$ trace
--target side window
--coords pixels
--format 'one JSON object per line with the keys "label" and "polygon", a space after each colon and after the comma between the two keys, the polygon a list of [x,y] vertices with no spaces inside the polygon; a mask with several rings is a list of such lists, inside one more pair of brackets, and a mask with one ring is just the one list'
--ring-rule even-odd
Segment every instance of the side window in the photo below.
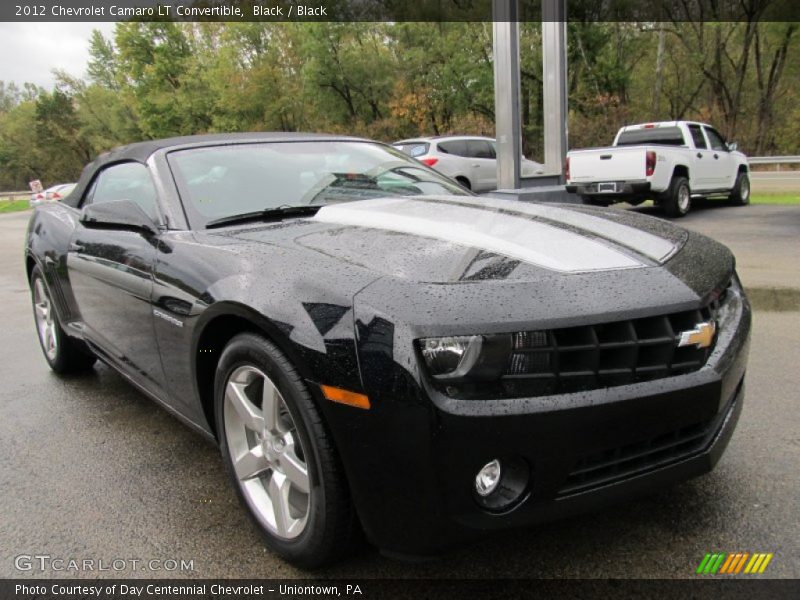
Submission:
{"label": "side window", "polygon": [[122,163],[104,169],[94,181],[81,206],[119,200],[129,200],[139,205],[154,221],[158,221],[158,212],[156,206],[156,192],[149,173],[146,167],[139,163]]}
{"label": "side window", "polygon": [[695,148],[700,149],[706,149],[707,145],[700,126],[698,125],[689,125],[689,129],[691,133],[692,138],[694,142]]}
{"label": "side window", "polygon": [[473,158],[488,159],[494,159],[496,158],[494,150],[491,144],[485,140],[467,140],[467,151],[469,156]]}
{"label": "side window", "polygon": [[428,152],[429,144],[422,142],[412,142],[405,144],[394,144],[394,146],[406,154],[414,158],[422,156]]}
{"label": "side window", "polygon": [[452,141],[440,142],[437,144],[439,151],[444,153],[462,157],[469,156],[467,149],[467,143],[463,140],[450,140]]}
{"label": "side window", "polygon": [[724,141],[720,135],[713,129],[709,127],[705,127],[705,131],[707,135],[712,149],[720,151],[728,151],[727,147]]}

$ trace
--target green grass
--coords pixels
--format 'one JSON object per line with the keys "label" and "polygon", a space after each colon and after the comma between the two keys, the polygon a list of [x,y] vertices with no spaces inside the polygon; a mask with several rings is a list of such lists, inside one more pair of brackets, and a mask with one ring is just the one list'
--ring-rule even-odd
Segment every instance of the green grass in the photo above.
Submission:
{"label": "green grass", "polygon": [[771,204],[776,205],[800,205],[800,193],[774,193],[776,194],[763,193],[759,194],[752,194],[751,199],[750,198],[751,204],[763,205],[767,205]]}
{"label": "green grass", "polygon": [[12,200],[0,200],[0,214],[5,213],[17,212],[29,209],[29,203],[28,199],[16,199]]}

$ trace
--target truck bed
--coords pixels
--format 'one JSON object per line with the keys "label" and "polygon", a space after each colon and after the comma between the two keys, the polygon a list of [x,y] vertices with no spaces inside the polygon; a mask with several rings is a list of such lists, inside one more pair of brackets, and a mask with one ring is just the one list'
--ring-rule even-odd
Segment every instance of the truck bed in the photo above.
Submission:
{"label": "truck bed", "polygon": [[572,183],[586,183],[620,181],[644,181],[646,177],[645,167],[646,151],[663,149],[663,147],[641,145],[643,146],[626,146],[595,148],[570,152],[570,174]]}

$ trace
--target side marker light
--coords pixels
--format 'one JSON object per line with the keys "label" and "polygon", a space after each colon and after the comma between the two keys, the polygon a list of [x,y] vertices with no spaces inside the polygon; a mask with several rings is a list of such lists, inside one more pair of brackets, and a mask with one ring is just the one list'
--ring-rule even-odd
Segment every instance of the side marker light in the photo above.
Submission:
{"label": "side marker light", "polygon": [[371,405],[369,399],[366,395],[331,386],[321,385],[322,392],[327,400],[363,409],[370,409]]}

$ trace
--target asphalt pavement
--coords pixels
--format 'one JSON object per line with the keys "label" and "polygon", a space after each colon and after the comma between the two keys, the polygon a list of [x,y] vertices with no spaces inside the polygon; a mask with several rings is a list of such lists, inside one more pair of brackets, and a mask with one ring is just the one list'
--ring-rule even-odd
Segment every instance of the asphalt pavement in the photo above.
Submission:
{"label": "asphalt pavement", "polygon": [[[28,213],[0,215],[0,480],[0,577],[295,577],[309,577],[270,554],[238,504],[215,447],[196,435],[101,364],[88,376],[60,378],[49,371],[38,347],[23,266],[23,242]],[[411,563],[388,559],[366,546],[356,555],[313,576],[353,578],[519,578],[674,578],[691,577],[706,552],[769,552],[775,555],[763,577],[800,578],[800,368],[800,207],[756,206],[737,208],[709,206],[691,213],[681,224],[720,239],[736,252],[741,278],[753,292],[755,306],[754,327],[743,414],[725,456],[711,474],[602,511],[506,534],[464,547],[435,561]],[[93,570],[74,571],[57,559],[93,560]],[[191,570],[172,569],[170,560],[191,562]],[[98,571],[100,561],[111,570]]]}

